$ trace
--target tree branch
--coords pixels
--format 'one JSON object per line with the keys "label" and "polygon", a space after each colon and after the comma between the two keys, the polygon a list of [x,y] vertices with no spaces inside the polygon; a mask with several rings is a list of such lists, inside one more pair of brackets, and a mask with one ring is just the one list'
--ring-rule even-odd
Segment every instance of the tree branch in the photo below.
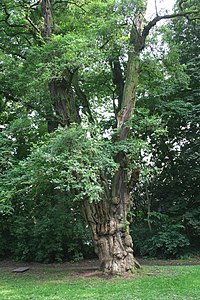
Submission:
{"label": "tree branch", "polygon": [[157,1],[155,0],[155,4],[156,16],[158,16],[158,10],[157,5]]}
{"label": "tree branch", "polygon": [[30,16],[26,15],[26,19],[29,23],[40,36],[41,36],[41,32],[40,31],[37,27],[32,21],[29,17]]}
{"label": "tree branch", "polygon": [[41,4],[41,0],[37,1],[29,6],[31,7],[29,8],[32,8]]}
{"label": "tree branch", "polygon": [[116,107],[115,114],[117,114],[121,109],[122,100],[123,96],[124,82],[123,74],[120,63],[118,56],[117,58],[111,59],[110,60],[110,64],[112,72],[112,79],[113,83],[116,87],[116,92],[118,100],[118,106]]}
{"label": "tree branch", "polygon": [[194,11],[181,12],[167,15],[159,16],[157,16],[146,25],[143,30],[141,37],[140,46],[140,50],[144,50],[143,49],[145,45],[145,42],[146,38],[148,35],[150,31],[159,21],[164,20],[176,18],[183,17],[187,17],[193,14],[197,14],[199,12],[198,10],[194,10]]}
{"label": "tree branch", "polygon": [[62,0],[58,0],[54,2],[53,5],[54,6],[57,4],[64,4],[62,3],[67,4],[71,4],[76,6],[82,10],[83,12],[87,13],[87,11],[83,8],[84,4],[80,5],[79,5],[74,1],[68,1]]}
{"label": "tree branch", "polygon": [[93,120],[92,114],[91,112],[89,103],[87,97],[80,87],[78,80],[78,70],[74,70],[76,71],[73,73],[72,83],[74,87],[76,94],[78,97],[83,107],[83,111],[87,116],[88,114],[89,121],[92,123],[94,123],[94,118]]}
{"label": "tree branch", "polygon": [[15,102],[22,102],[22,99],[16,97],[7,92],[3,91],[1,92],[2,94],[6,99],[7,100],[11,100]]}
{"label": "tree branch", "polygon": [[[9,50],[9,55],[10,55],[14,56],[19,57],[24,60],[26,60],[26,56],[23,55],[19,53],[12,51]],[[3,52],[7,50],[3,47],[1,46],[0,46],[0,48]]]}

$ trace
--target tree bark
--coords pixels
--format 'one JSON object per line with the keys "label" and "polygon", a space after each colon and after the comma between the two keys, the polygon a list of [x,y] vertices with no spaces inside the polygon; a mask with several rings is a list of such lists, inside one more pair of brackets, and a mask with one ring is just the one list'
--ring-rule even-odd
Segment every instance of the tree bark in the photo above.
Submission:
{"label": "tree bark", "polygon": [[53,106],[54,111],[57,115],[53,116],[50,122],[54,122],[55,126],[55,128],[57,128],[59,123],[62,126],[66,126],[64,125],[70,126],[71,123],[80,123],[81,120],[79,114],[79,106],[77,102],[77,98],[74,91],[73,90],[71,84],[72,84],[70,76],[67,76],[66,79],[64,78],[52,80],[49,83],[49,89]]}
{"label": "tree bark", "polygon": [[[84,202],[84,211],[86,219],[91,229],[96,252],[99,258],[101,268],[103,272],[113,274],[121,274],[128,271],[132,271],[141,267],[133,255],[133,243],[129,227],[131,219],[129,214],[132,203],[132,199],[129,188],[129,182],[132,180],[128,178],[127,161],[125,154],[121,151],[116,158],[120,165],[118,170],[114,175],[111,188],[105,188],[105,195],[101,202],[97,203],[89,203],[86,199]],[[104,179],[104,187],[108,186]]]}
{"label": "tree bark", "polygon": [[43,36],[45,40],[47,40],[51,37],[53,29],[53,20],[52,9],[52,5],[51,0],[43,0],[41,1],[42,13],[42,17],[44,22],[43,27],[42,36]]}
{"label": "tree bark", "polygon": [[128,197],[123,202],[116,198],[112,198],[102,201],[98,203],[89,203],[88,201],[84,201],[84,211],[86,219],[91,229],[95,248],[95,251],[98,256],[100,263],[101,270],[106,273],[113,274],[120,274],[124,273],[128,271],[132,271],[141,266],[139,264],[133,255],[133,245],[132,238],[129,232],[129,223],[127,217],[127,213],[130,202],[129,195],[126,194],[125,197]]}

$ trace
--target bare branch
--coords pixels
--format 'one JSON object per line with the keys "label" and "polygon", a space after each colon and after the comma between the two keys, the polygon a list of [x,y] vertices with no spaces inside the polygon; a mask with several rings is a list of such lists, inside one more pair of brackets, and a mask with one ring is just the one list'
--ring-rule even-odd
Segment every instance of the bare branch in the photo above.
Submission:
{"label": "bare branch", "polygon": [[193,14],[196,14],[200,11],[196,10],[192,10],[194,11],[181,12],[167,15],[159,16],[157,16],[146,25],[143,30],[141,37],[140,46],[140,50],[142,50],[144,48],[145,44],[146,37],[147,37],[150,31],[159,21],[164,20],[177,18],[182,17],[188,18],[189,16]]}
{"label": "bare branch", "polygon": [[110,39],[107,39],[99,48],[99,49],[103,49],[110,41]]}
{"label": "bare branch", "polygon": [[82,10],[83,12],[87,13],[87,11],[83,8],[84,4],[80,5],[79,6],[76,2],[72,1],[58,0],[54,2],[53,5],[54,6],[58,4],[64,4],[62,3],[67,4],[72,4],[76,6]]}
{"label": "bare branch", "polygon": [[26,15],[26,19],[29,23],[35,30],[38,34],[39,32],[40,37],[41,36],[41,32],[40,31],[37,27],[29,17],[29,16]]}
{"label": "bare branch", "polygon": [[156,16],[158,16],[158,10],[157,5],[157,1],[155,0],[155,4]]}

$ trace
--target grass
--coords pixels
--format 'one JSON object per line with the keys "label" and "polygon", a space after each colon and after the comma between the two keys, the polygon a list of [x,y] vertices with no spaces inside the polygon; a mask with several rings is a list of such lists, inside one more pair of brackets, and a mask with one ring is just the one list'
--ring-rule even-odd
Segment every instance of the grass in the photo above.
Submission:
{"label": "grass", "polygon": [[181,300],[200,299],[200,265],[195,266],[147,266],[138,271],[135,276],[126,278],[100,278],[96,277],[88,278],[84,278],[77,275],[60,267],[52,268],[47,266],[37,269],[31,268],[28,272],[18,274],[11,272],[11,268],[5,267],[1,268],[0,273],[0,300],[64,300],[79,300],[85,299],[90,300],[98,300],[102,299],[111,300],[162,300]]}

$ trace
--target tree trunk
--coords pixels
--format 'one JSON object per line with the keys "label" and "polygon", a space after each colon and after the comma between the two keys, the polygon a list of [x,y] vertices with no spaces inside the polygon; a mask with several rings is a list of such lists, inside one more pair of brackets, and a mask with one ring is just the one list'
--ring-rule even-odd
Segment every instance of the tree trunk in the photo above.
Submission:
{"label": "tree trunk", "polygon": [[[113,177],[111,190],[106,193],[107,188],[105,191],[105,196],[99,204],[84,202],[84,210],[87,221],[91,228],[95,247],[99,258],[101,267],[104,272],[113,274],[122,273],[133,270],[140,267],[140,266],[133,254],[133,245],[132,238],[129,231],[130,220],[128,220],[128,214],[130,211],[132,201],[129,188],[129,184],[131,180],[128,176],[128,171],[131,173],[126,154],[122,150],[115,156],[115,161],[119,164],[119,168]],[[134,23],[132,29],[130,39],[130,48],[128,58],[125,83],[123,87],[123,94],[121,97],[120,109],[117,115],[117,122],[118,134],[115,143],[121,142],[127,139],[130,131],[128,123],[133,115],[136,101],[136,93],[139,75],[139,57],[141,49],[141,26],[144,16],[144,12],[146,5],[146,0],[137,19],[137,24]]]}
{"label": "tree trunk", "polygon": [[[95,251],[98,256],[100,263],[101,270],[106,273],[113,274],[121,274],[128,271],[132,271],[141,266],[139,264],[133,255],[133,245],[132,238],[129,232],[129,223],[127,219],[127,206],[130,202],[130,199],[126,199],[124,203],[120,202],[118,203],[116,198],[111,198],[106,201],[102,201],[95,204],[84,200],[84,212],[88,223],[91,229],[95,248]],[[128,195],[125,196],[129,197]]]}
{"label": "tree trunk", "polygon": [[66,126],[64,125],[70,126],[71,123],[80,123],[81,120],[79,114],[79,106],[77,102],[77,98],[74,91],[72,89],[70,76],[67,76],[69,77],[59,79],[51,80],[49,83],[49,89],[53,106],[53,109],[56,115],[52,115],[52,119],[48,122],[50,122],[54,121],[54,125],[57,121],[57,126],[54,126],[54,131],[58,126],[59,123],[62,126]]}
{"label": "tree trunk", "polygon": [[[70,126],[71,123],[80,123],[79,106],[77,102],[77,98],[73,88],[72,87],[72,82],[74,74],[72,73],[66,68],[63,73],[63,77],[50,80],[49,84],[49,88],[52,105],[52,112],[50,116],[48,116],[47,120],[48,132],[52,132],[56,130],[59,124],[62,126]],[[42,35],[47,43],[51,38],[53,30],[53,19],[52,4],[52,0],[42,0],[41,4],[43,23],[43,28]]]}
{"label": "tree trunk", "polygon": [[42,12],[42,16],[44,24],[43,25],[42,36],[43,36],[45,40],[47,40],[51,37],[53,28],[53,22],[52,9],[52,5],[51,0],[42,0],[41,2]]}
{"label": "tree trunk", "polygon": [[133,242],[129,231],[129,227],[131,219],[129,216],[130,209],[132,204],[132,198],[130,194],[129,187],[130,180],[128,179],[127,162],[126,156],[123,152],[119,152],[116,158],[120,165],[118,170],[114,175],[110,191],[105,180],[103,178],[104,184],[105,195],[101,202],[97,203],[90,203],[85,200],[84,203],[84,210],[86,219],[91,229],[96,252],[100,261],[101,268],[104,272],[112,274],[119,274],[139,268],[140,266],[133,254]]}

